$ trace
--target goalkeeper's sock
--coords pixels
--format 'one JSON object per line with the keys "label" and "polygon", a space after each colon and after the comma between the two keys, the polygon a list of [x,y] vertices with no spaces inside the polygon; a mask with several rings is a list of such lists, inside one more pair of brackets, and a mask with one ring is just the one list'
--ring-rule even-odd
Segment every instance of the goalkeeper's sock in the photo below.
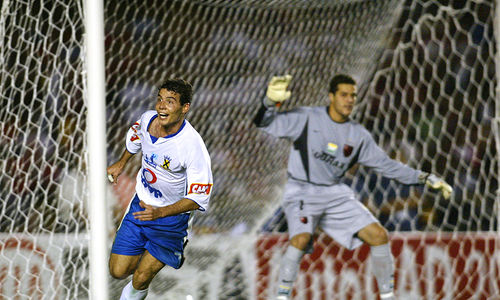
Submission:
{"label": "goalkeeper's sock", "polygon": [[148,293],[148,289],[142,290],[138,290],[133,287],[132,282],[131,280],[123,289],[121,295],[120,300],[141,300],[145,299]]}
{"label": "goalkeeper's sock", "polygon": [[394,299],[394,270],[393,259],[390,248],[389,243],[383,245],[377,246],[371,246],[371,258],[373,266],[373,273],[376,278],[381,298],[382,300]]}
{"label": "goalkeeper's sock", "polygon": [[293,284],[297,276],[301,260],[305,252],[294,247],[289,245],[281,261],[280,265],[278,286],[278,290],[277,295],[279,296],[281,295],[290,296]]}

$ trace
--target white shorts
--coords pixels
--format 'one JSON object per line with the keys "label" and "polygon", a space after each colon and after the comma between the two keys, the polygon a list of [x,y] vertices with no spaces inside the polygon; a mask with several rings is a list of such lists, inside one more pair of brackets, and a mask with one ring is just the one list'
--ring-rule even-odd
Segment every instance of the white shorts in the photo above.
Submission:
{"label": "white shorts", "polygon": [[292,237],[300,233],[309,233],[313,234],[317,226],[318,226],[326,233],[341,245],[352,250],[362,245],[363,241],[353,235],[368,225],[378,221],[361,202],[356,199],[353,190],[345,184],[339,184],[331,186],[316,186],[309,184],[289,180],[285,188],[283,208],[285,212],[288,225],[289,235]]}

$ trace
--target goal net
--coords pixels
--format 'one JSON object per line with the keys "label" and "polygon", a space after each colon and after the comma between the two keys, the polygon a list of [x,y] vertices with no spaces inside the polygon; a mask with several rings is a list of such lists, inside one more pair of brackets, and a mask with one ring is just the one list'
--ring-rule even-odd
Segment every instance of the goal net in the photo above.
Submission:
{"label": "goal net", "polygon": [[[124,149],[125,133],[145,109],[153,109],[158,85],[168,77],[182,77],[193,83],[196,92],[188,119],[203,137],[211,156],[214,188],[209,212],[196,214],[184,266],[179,270],[164,268],[151,283],[148,299],[269,299],[276,287],[278,265],[288,237],[280,203],[285,181],[289,143],[266,135],[251,125],[271,75],[292,74],[292,97],[281,109],[288,109],[302,105],[328,105],[327,87],[331,76],[339,71],[353,75],[359,83],[359,98],[354,117],[369,130],[379,145],[392,157],[411,166],[443,177],[455,188],[451,199],[446,201],[428,188],[402,186],[362,167],[350,171],[345,181],[390,232],[396,264],[396,292],[405,299],[484,299],[500,293],[497,220],[498,216],[498,145],[496,85],[495,3],[487,1],[403,1],[321,0],[232,1],[220,0],[170,1],[104,0],[108,163],[116,161]],[[0,294],[5,298],[88,299],[88,231],[90,227],[87,214],[86,123],[93,120],[86,112],[83,3],[79,1],[44,0],[12,1],[3,1],[0,16],[0,136]],[[295,299],[377,299],[367,246],[348,252],[319,230],[314,253],[305,256],[293,294]],[[137,155],[114,187],[109,185],[109,232],[112,236],[134,191],[136,173],[140,166]],[[110,299],[117,299],[126,281],[110,280]]]}

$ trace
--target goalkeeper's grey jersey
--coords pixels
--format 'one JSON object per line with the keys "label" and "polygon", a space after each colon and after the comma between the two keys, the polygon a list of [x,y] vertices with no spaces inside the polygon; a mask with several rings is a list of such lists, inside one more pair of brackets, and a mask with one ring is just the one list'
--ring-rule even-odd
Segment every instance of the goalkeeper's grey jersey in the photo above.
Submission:
{"label": "goalkeeper's grey jersey", "polygon": [[354,164],[358,163],[371,168],[384,176],[398,181],[405,184],[419,184],[418,176],[421,172],[389,158],[385,152],[377,145],[368,131],[357,122],[349,121],[342,123],[335,123],[328,114],[328,107],[301,107],[285,112],[277,112],[271,109],[266,109],[264,105],[254,119],[255,124],[266,132],[274,136],[288,139],[292,141],[288,164],[288,174],[290,178],[318,185],[332,185],[338,183],[344,175]]}

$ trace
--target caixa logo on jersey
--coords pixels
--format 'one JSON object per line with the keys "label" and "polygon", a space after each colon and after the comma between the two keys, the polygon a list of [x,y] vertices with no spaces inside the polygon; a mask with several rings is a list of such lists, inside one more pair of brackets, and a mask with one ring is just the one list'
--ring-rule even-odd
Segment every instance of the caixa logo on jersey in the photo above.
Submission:
{"label": "caixa logo on jersey", "polygon": [[157,177],[155,173],[151,170],[148,168],[143,168],[142,172],[141,181],[143,185],[150,193],[154,195],[155,198],[159,198],[163,196],[162,195],[161,191],[152,187],[151,184],[153,184],[157,181]]}
{"label": "caixa logo on jersey", "polygon": [[212,184],[204,184],[198,183],[194,183],[190,185],[190,186],[188,194],[196,194],[209,195],[211,190]]}

